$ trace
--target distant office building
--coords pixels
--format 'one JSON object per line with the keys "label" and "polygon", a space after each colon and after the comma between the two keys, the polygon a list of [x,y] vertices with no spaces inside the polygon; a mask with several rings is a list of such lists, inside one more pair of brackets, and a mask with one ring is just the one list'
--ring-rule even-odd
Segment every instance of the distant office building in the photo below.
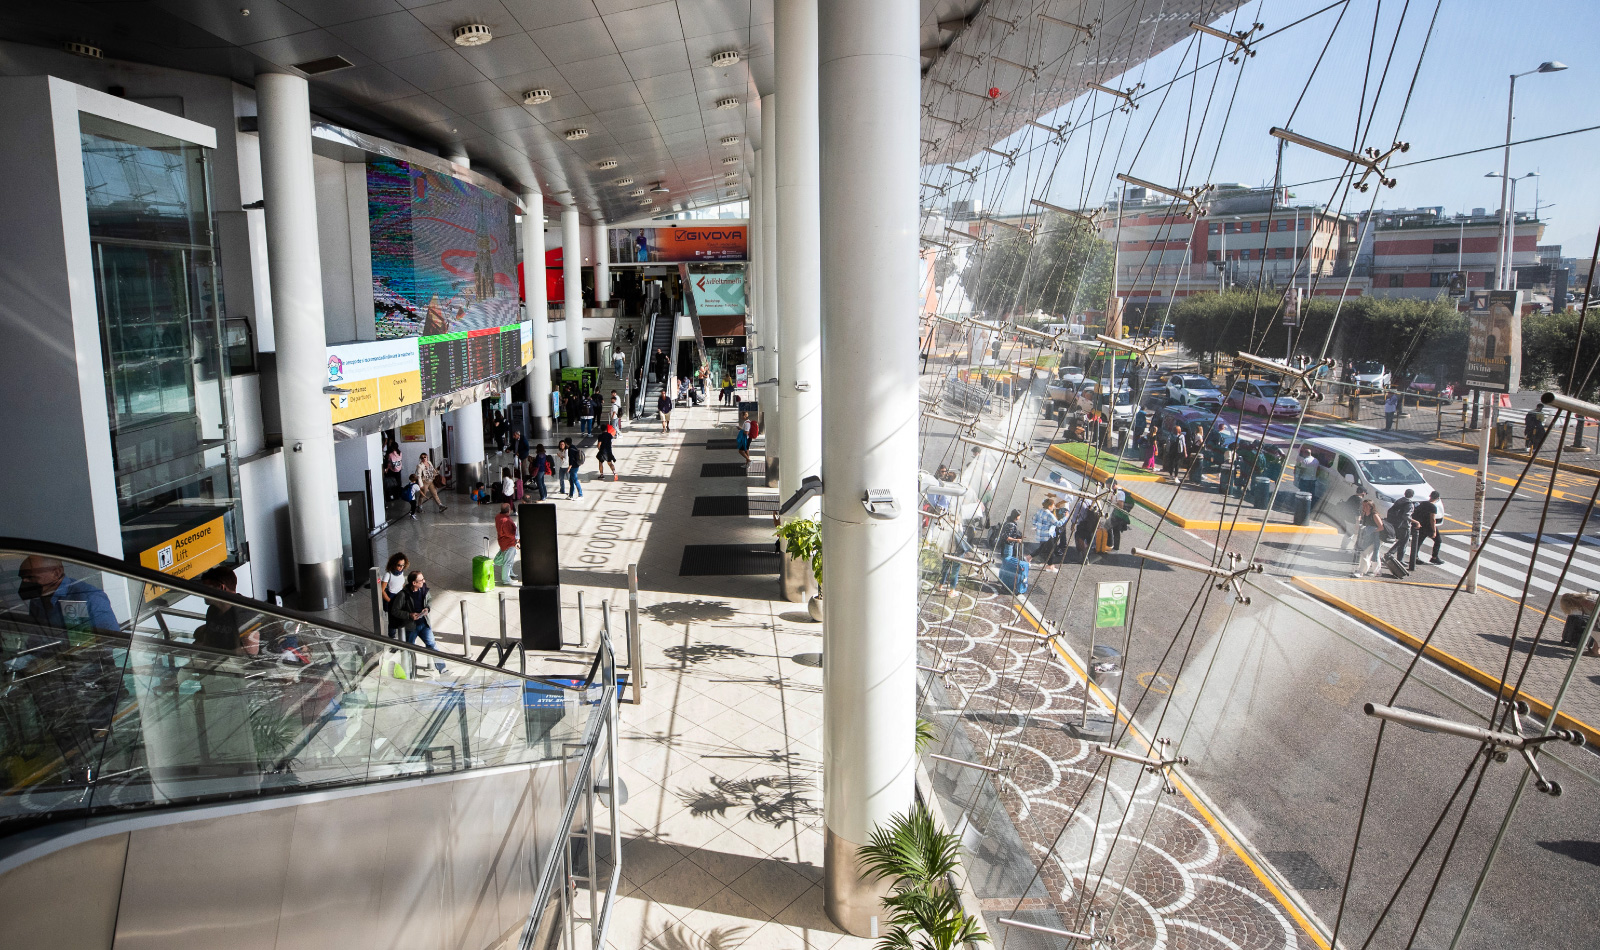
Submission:
{"label": "distant office building", "polygon": [[[1464,289],[1492,288],[1501,233],[1498,213],[1477,207],[1470,214],[1444,215],[1439,207],[1372,211],[1370,226],[1364,228],[1363,246],[1357,253],[1357,273],[1369,273],[1374,296],[1428,298],[1450,292],[1453,273],[1464,273]],[[1539,266],[1538,242],[1545,225],[1526,214],[1516,215],[1513,268]]]}

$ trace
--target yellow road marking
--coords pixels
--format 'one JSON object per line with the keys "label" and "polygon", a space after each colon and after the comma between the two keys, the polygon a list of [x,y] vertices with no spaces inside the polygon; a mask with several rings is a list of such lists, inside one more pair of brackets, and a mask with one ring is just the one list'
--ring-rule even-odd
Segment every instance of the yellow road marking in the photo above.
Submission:
{"label": "yellow road marking", "polygon": [[[1229,830],[1199,799],[1174,768],[1171,775],[1172,783],[1196,810],[1201,817],[1250,869],[1273,897],[1313,939],[1322,950],[1331,950],[1327,938],[1302,912],[1295,901],[1291,900],[1267,871],[1258,864]],[[1092,689],[1120,721],[1128,724],[1128,734],[1133,735],[1144,746],[1146,754],[1156,755],[1156,746],[1123,714],[1115,700],[1101,689],[1053,638],[1049,644],[1083,681],[1087,689]],[[1047,633],[1023,603],[1018,603],[1018,613],[1041,634]]]}

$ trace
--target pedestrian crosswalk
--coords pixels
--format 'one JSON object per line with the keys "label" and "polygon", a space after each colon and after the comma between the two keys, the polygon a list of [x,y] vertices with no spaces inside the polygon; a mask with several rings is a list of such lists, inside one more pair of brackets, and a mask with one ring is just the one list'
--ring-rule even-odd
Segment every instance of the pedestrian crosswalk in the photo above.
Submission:
{"label": "pedestrian crosswalk", "polygon": [[[1298,427],[1298,439],[1302,441],[1313,438],[1351,438],[1370,443],[1418,443],[1432,440],[1433,432],[1394,430],[1390,431],[1334,421],[1318,421],[1308,418]],[[1242,438],[1251,439],[1266,438],[1286,442],[1295,437],[1297,430],[1294,421],[1272,421],[1246,416],[1241,422],[1236,414],[1225,411],[1222,418],[1225,423],[1238,429]]]}
{"label": "pedestrian crosswalk", "polygon": [[[1530,595],[1537,601],[1546,601],[1558,588],[1562,591],[1600,590],[1600,537],[1589,535],[1575,538],[1573,534],[1545,534],[1536,550],[1534,533],[1506,533],[1492,536],[1479,563],[1479,586],[1508,597],[1520,598],[1530,562],[1533,568]],[[1450,534],[1443,537],[1440,554],[1446,563],[1436,566],[1424,565],[1421,558],[1416,579],[1425,580],[1428,567],[1442,572],[1454,580],[1464,573],[1472,552],[1470,536]],[[1424,559],[1433,553],[1430,541],[1421,550]],[[1572,560],[1563,578],[1562,571],[1570,553]]]}

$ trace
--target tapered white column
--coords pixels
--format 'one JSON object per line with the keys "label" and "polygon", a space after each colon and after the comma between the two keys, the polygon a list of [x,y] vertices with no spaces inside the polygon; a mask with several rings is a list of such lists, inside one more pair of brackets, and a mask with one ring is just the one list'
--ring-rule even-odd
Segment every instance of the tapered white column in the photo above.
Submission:
{"label": "tapered white column", "polygon": [[446,413],[445,423],[450,431],[448,444],[454,469],[454,482],[456,491],[462,494],[468,494],[476,482],[484,480],[486,451],[481,401],[476,401]]}
{"label": "tapered white column", "polygon": [[296,565],[297,604],[304,609],[329,609],[344,601],[341,524],[337,503],[337,481],[329,397],[321,391],[327,380],[326,330],[323,307],[307,80],[299,77],[273,73],[257,76],[258,127],[277,376],[292,543]]}
{"label": "tapered white column", "polygon": [[593,246],[594,264],[594,294],[596,307],[608,307],[610,296],[609,252],[608,225],[603,221],[598,221],[591,227],[591,238]]}
{"label": "tapered white column", "polygon": [[532,423],[531,439],[533,444],[546,439],[551,435],[550,404],[551,374],[547,287],[546,283],[544,217],[542,192],[536,188],[526,188],[523,193],[522,247],[525,303],[527,316],[531,326],[531,361],[529,365],[529,401]]}
{"label": "tapered white column", "polygon": [[[750,176],[749,220],[747,239],[749,262],[747,266],[747,305],[750,315],[747,343],[747,361],[752,378],[756,381],[772,378],[776,373],[776,331],[764,298],[764,285],[771,267],[761,248],[762,223],[767,212],[762,197],[761,149],[756,149]],[[776,422],[776,393],[769,387],[760,387],[755,391],[766,434],[766,460],[765,479],[767,487],[775,487],[777,471],[776,432],[771,428]]]}
{"label": "tapered white column", "polygon": [[581,272],[583,260],[581,249],[581,227],[578,209],[574,205],[563,206],[561,218],[564,290],[564,321],[558,340],[560,347],[566,350],[564,365],[582,365],[583,359],[582,329],[583,299]]}
{"label": "tapered white column", "polygon": [[[774,77],[782,102],[776,110],[776,280],[780,320],[778,388],[780,457],[779,498],[788,499],[806,476],[821,475],[822,427],[821,405],[822,385],[820,305],[817,290],[821,237],[818,189],[817,0],[776,0]],[[796,515],[814,516],[818,503],[811,500]]]}
{"label": "tapered white column", "polygon": [[[758,237],[760,254],[764,262],[762,280],[762,304],[765,310],[766,337],[764,341],[767,373],[758,379],[777,378],[780,358],[782,317],[778,294],[778,275],[780,267],[776,251],[779,214],[776,197],[777,112],[776,95],[769,94],[762,97],[762,148],[760,152],[760,182],[763,210],[762,230]],[[766,444],[769,488],[779,483],[782,470],[782,437],[785,421],[782,416],[783,409],[775,389],[768,393],[765,407]]]}
{"label": "tapered white column", "polygon": [[[914,799],[915,659],[917,612],[918,206],[920,83],[917,0],[822,0],[820,7],[821,223],[832,238],[822,246],[820,277],[826,393],[823,406],[824,684],[823,760],[825,845],[825,905],[834,922],[855,935],[882,934],[881,883],[860,876],[856,853],[874,829],[910,807]],[[884,520],[868,514],[862,499],[868,490],[888,490],[899,515]]]}

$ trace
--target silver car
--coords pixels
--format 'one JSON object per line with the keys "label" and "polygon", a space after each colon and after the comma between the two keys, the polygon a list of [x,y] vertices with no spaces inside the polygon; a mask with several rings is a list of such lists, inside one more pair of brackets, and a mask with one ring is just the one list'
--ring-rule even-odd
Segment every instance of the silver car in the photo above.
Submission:
{"label": "silver car", "polygon": [[1174,402],[1185,405],[1193,405],[1203,403],[1221,404],[1223,397],[1216,385],[1206,377],[1195,375],[1178,374],[1169,378],[1167,386],[1169,399]]}

